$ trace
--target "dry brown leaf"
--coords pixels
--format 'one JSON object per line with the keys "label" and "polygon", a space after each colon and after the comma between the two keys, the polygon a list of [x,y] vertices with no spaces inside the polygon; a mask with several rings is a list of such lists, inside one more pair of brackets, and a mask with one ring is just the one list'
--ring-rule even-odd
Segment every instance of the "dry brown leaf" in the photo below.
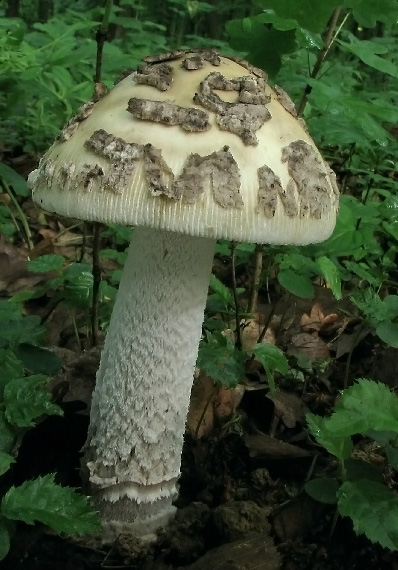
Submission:
{"label": "dry brown leaf", "polygon": [[330,356],[329,349],[327,345],[319,336],[317,332],[313,332],[312,334],[306,333],[300,333],[291,338],[292,343],[287,352],[290,354],[301,354],[312,360],[324,360]]}
{"label": "dry brown leaf", "polygon": [[309,452],[299,447],[276,439],[264,433],[259,433],[255,434],[248,434],[244,436],[244,440],[245,444],[248,449],[250,457],[255,458],[260,457],[264,457],[276,459],[295,458],[302,458],[311,456]]}
{"label": "dry brown leaf", "polygon": [[288,428],[294,428],[297,423],[304,424],[305,422],[305,415],[308,410],[303,402],[296,394],[280,391],[273,393],[269,393],[265,396],[274,403],[275,408],[274,413],[284,424]]}

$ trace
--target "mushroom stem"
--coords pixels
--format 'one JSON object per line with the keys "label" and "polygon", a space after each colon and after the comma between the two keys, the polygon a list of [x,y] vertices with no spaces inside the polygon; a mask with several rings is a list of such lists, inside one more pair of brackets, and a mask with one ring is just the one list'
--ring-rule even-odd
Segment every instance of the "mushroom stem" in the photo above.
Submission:
{"label": "mushroom stem", "polygon": [[172,501],[176,494],[176,484],[179,477],[184,431],[199,343],[215,244],[215,240],[143,228],[135,228],[105,343],[92,402],[90,425],[84,460],[88,470],[91,489],[110,538],[122,532],[131,532],[142,537],[163,526],[173,513]]}

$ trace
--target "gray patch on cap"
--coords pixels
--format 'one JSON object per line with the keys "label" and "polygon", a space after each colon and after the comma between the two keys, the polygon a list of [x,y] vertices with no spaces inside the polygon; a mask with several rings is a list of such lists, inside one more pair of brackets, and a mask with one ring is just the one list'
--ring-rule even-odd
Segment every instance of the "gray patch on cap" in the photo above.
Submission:
{"label": "gray patch on cap", "polygon": [[258,169],[258,179],[259,183],[258,200],[259,209],[263,210],[266,217],[271,218],[275,215],[276,208],[278,203],[278,195],[282,193],[283,191],[280,179],[267,165],[265,165]]}
{"label": "gray patch on cap", "polygon": [[59,135],[58,134],[57,140],[60,142],[64,142],[70,139],[77,129],[80,123],[86,119],[91,113],[95,104],[94,100],[90,100],[82,105],[79,109],[76,115],[71,119],[68,122],[64,127]]}
{"label": "gray patch on cap", "polygon": [[150,144],[144,146],[144,168],[148,184],[149,184],[152,194],[156,196],[160,195],[164,195],[170,198],[178,199],[181,197],[174,195],[172,187],[172,182],[174,179],[174,175],[162,156],[161,151]]}
{"label": "gray patch on cap", "polygon": [[297,118],[297,111],[296,107],[294,103],[287,93],[279,86],[275,85],[273,89],[276,95],[276,97],[278,101],[283,107],[286,111],[290,113],[293,117]]}
{"label": "gray patch on cap", "polygon": [[240,192],[240,179],[239,168],[227,146],[223,149],[206,156],[201,156],[195,153],[190,155],[187,160],[180,175],[174,182],[173,187],[176,195],[181,196],[183,201],[191,204],[197,202],[204,192],[206,182],[209,178],[215,201],[224,208],[240,208],[244,205]]}
{"label": "gray patch on cap", "polygon": [[153,64],[154,63],[161,63],[167,61],[172,61],[181,58],[185,54],[185,50],[175,50],[171,51],[143,57],[142,60],[147,63]]}
{"label": "gray patch on cap", "polygon": [[185,69],[190,70],[195,70],[200,69],[204,66],[205,60],[199,55],[200,54],[185,58],[182,63],[182,65]]}
{"label": "gray patch on cap", "polygon": [[[255,134],[271,116],[265,105],[271,100],[264,92],[264,85],[263,80],[248,76],[228,79],[218,72],[212,72],[200,83],[199,90],[194,96],[194,102],[201,105],[205,108],[216,113],[216,121],[221,130],[225,130],[238,135],[246,145],[257,145],[258,141]],[[234,103],[223,101],[214,90],[229,91],[236,91],[238,95],[238,103]]]}
{"label": "gray patch on cap", "polygon": [[197,48],[199,49],[195,50],[191,50],[198,53],[203,59],[204,60],[210,63],[215,66],[219,66],[221,63],[221,59],[219,53],[216,49],[207,49],[209,50]]}
{"label": "gray patch on cap", "polygon": [[325,165],[320,156],[311,145],[302,140],[297,140],[282,149],[282,162],[287,162],[288,171],[297,186],[297,190],[300,198],[300,217],[306,217],[308,216],[320,219],[323,214],[331,209],[332,202],[331,195],[331,185],[328,179],[325,169]]}
{"label": "gray patch on cap", "polygon": [[95,183],[96,183],[98,179],[104,177],[104,172],[101,166],[97,164],[84,164],[81,170],[79,177],[79,182],[83,187],[86,192],[91,192]]}
{"label": "gray patch on cap", "polygon": [[229,55],[231,56],[226,56],[226,58],[237,63],[249,71],[254,75],[267,81],[268,77],[266,73],[261,69],[254,66],[247,61],[237,56],[233,56]]}
{"label": "gray patch on cap", "polygon": [[34,191],[36,187],[37,188],[47,187],[49,189],[52,185],[55,172],[55,164],[53,160],[49,159],[41,159],[39,166],[34,172],[35,176],[30,175],[29,180],[30,185]]}
{"label": "gray patch on cap", "polygon": [[286,189],[282,188],[279,194],[282,203],[285,211],[286,215],[290,217],[298,217],[299,213],[299,205],[297,201],[296,194],[295,195],[296,186],[293,180],[289,180]]}
{"label": "gray patch on cap", "polygon": [[138,161],[143,158],[144,152],[144,146],[133,143],[129,143],[120,138],[114,136],[101,129],[94,132],[91,136],[85,143],[85,147],[110,161],[110,167],[109,171],[103,178],[103,189],[117,193],[121,193],[131,179],[134,170]]}
{"label": "gray patch on cap", "polygon": [[135,118],[157,122],[170,126],[179,125],[183,129],[189,132],[199,132],[208,130],[210,127],[209,117],[207,113],[199,109],[181,107],[175,104],[165,102],[148,100],[135,98],[131,98],[128,103],[128,110]]}
{"label": "gray patch on cap", "polygon": [[152,86],[162,91],[165,91],[169,89],[173,80],[172,71],[173,73],[172,67],[166,63],[162,63],[157,65],[146,64],[137,66],[137,72],[135,75],[135,81],[139,84],[144,84]]}
{"label": "gray patch on cap", "polygon": [[239,136],[244,144],[256,146],[259,143],[255,134],[262,126],[265,122],[271,118],[269,111],[264,106],[237,104],[231,106],[225,114],[216,116],[216,121],[221,130],[226,130]]}

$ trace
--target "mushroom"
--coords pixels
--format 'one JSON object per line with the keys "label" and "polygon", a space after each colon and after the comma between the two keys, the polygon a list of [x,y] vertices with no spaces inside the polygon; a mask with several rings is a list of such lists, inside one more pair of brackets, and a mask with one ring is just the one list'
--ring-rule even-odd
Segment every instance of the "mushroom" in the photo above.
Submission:
{"label": "mushroom", "polygon": [[294,107],[287,95],[268,87],[265,73],[238,58],[222,57],[213,50],[179,51],[144,58],[144,63],[96,102],[87,102],[67,125],[29,179],[35,201],[43,207],[66,216],[134,226],[133,236],[105,343],[92,402],[90,425],[84,458],[94,502],[103,517],[104,533],[110,539],[125,531],[148,539],[173,516],[187,411],[195,366],[216,238],[261,243],[302,245],[326,240],[334,228],[338,206],[338,192],[334,176],[295,114]]}

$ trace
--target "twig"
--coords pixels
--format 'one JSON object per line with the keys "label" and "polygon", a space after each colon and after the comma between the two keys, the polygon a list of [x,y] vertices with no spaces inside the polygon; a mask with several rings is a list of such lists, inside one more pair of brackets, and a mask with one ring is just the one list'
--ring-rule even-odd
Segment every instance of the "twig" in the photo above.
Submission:
{"label": "twig", "polygon": [[94,224],[93,260],[92,270],[93,278],[92,303],[91,313],[92,346],[97,346],[99,339],[99,290],[101,282],[101,272],[100,258],[99,254],[101,245],[101,235],[102,225],[99,223]]}
{"label": "twig", "polygon": [[215,385],[213,390],[210,394],[206,402],[199,419],[196,427],[195,430],[194,437],[196,441],[198,438],[199,430],[202,423],[205,415],[210,404],[216,394],[219,387],[219,386]]}
{"label": "twig", "polygon": [[258,292],[260,285],[260,281],[262,269],[263,261],[263,248],[262,244],[256,244],[255,251],[255,258],[254,269],[251,286],[250,297],[247,310],[249,314],[253,314],[257,310]]}
{"label": "twig", "polygon": [[[335,31],[338,19],[340,15],[341,7],[337,7],[334,11],[329,21],[324,38],[324,47],[319,52],[310,77],[314,79],[318,74],[324,61],[328,54],[338,34],[349,16],[349,12],[346,16],[336,32]],[[297,109],[297,113],[300,117],[304,110],[308,100],[308,96],[313,88],[307,83],[302,99]]]}
{"label": "twig", "polygon": [[[99,291],[101,280],[101,269],[99,257],[99,253],[101,246],[101,235],[102,225],[96,221],[94,225],[93,264],[92,270],[93,278],[93,289],[91,313],[92,346],[97,346],[99,338]],[[100,89],[101,76],[102,72],[103,49],[108,36],[108,32],[113,0],[106,0],[104,14],[101,25],[97,31],[96,36],[97,49],[96,56],[96,63],[94,79],[95,84],[93,97],[96,98]]]}
{"label": "twig", "polygon": [[235,308],[236,335],[236,340],[235,344],[236,348],[241,349],[242,347],[241,331],[240,326],[239,305],[237,293],[236,278],[236,242],[231,241],[231,246],[232,271],[232,277],[233,293]]}
{"label": "twig", "polygon": [[[14,207],[18,213],[20,221],[24,230],[26,240],[29,250],[32,250],[34,247],[32,239],[32,235],[26,217],[12,191],[6,182],[3,180],[2,182],[7,193]],[[10,210],[11,213],[11,209]]]}

